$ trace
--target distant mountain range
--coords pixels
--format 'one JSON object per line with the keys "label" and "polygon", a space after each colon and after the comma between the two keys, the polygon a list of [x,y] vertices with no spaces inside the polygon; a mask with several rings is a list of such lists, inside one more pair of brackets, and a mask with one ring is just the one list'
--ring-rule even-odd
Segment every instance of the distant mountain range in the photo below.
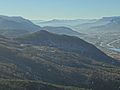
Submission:
{"label": "distant mountain range", "polygon": [[[77,36],[79,37],[80,35],[84,35],[83,33],[87,34],[91,33],[108,32],[119,32],[120,27],[119,23],[120,25],[120,17],[104,17],[101,19],[90,19],[92,20],[86,19],[69,20],[57,20],[57,19],[49,21],[32,21],[32,22],[28,20],[21,17],[12,17],[4,16],[0,16],[0,34],[5,36],[12,37],[20,36],[20,35],[32,33],[40,30],[46,30],[53,33],[60,34],[64,34],[72,36]],[[33,22],[35,23],[32,23]],[[41,26],[38,26],[39,25]]]}
{"label": "distant mountain range", "polygon": [[24,34],[33,32],[41,30],[41,27],[34,24],[30,21],[21,17],[12,17],[4,16],[0,16],[0,34],[7,36],[16,36]]}
{"label": "distant mountain range", "polygon": [[32,23],[32,22],[28,20],[21,17],[12,17],[4,16],[0,16],[0,34],[8,37],[16,37],[21,35],[26,34],[32,33],[40,30],[46,30],[50,32],[60,34],[64,34],[74,36],[78,36],[83,34],[78,33],[77,31],[73,31],[72,29],[65,27],[41,27]]}
{"label": "distant mountain range", "polygon": [[96,20],[97,19],[91,20],[87,19],[83,19],[69,20],[64,20],[54,19],[49,21],[39,20],[31,20],[32,22],[38,25],[43,27],[46,26],[60,27],[62,26],[69,27],[75,26],[80,24],[85,23],[95,22]]}
{"label": "distant mountain range", "polygon": [[118,31],[116,32],[120,31],[120,16],[116,16],[112,17],[104,17],[100,19],[89,19],[91,20],[87,19],[83,19],[71,20],[56,20],[46,21],[42,21],[38,22],[38,21],[36,22],[34,21],[32,22],[38,25],[45,26],[62,26],[71,28],[76,31],[82,33],[82,32],[85,33],[89,33],[93,32],[91,33],[100,32],[107,32],[111,31],[114,32]]}
{"label": "distant mountain range", "polygon": [[101,19],[99,19],[95,22],[89,23],[85,23],[77,25],[74,27],[73,26],[74,30],[75,30],[75,29],[80,32],[80,31],[84,32],[88,32],[89,33],[90,32],[95,33],[104,32],[102,33],[109,32],[119,32],[120,30],[120,17],[119,16],[117,17],[104,17]]}
{"label": "distant mountain range", "polygon": [[104,32],[105,31],[115,31],[113,32],[118,31],[120,31],[120,17],[107,17],[100,20],[103,20],[104,23],[105,19],[107,23],[108,21],[108,23],[101,25],[99,25],[92,27],[89,28],[95,30],[100,31],[100,30]]}

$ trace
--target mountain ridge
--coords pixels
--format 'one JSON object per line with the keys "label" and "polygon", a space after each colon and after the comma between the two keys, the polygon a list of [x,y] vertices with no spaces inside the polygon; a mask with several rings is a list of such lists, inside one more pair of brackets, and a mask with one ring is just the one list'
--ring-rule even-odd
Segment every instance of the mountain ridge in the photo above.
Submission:
{"label": "mountain ridge", "polygon": [[41,30],[41,27],[34,24],[30,21],[21,17],[13,17],[15,16],[11,17],[5,16],[0,16],[0,31],[2,35],[12,37],[21,35],[33,32]]}
{"label": "mountain ridge", "polygon": [[[19,38],[16,38],[16,40],[21,41],[19,42],[27,44],[40,45],[54,47],[67,51],[79,53],[83,53],[83,55],[85,55],[91,58],[97,59],[99,60],[106,59],[106,61],[108,60],[112,65],[112,58],[108,58],[108,56],[106,55],[101,51],[91,44],[86,42],[83,40],[79,38],[74,36],[62,35],[54,34],[44,30],[43,30],[33,33],[30,35],[23,36]],[[110,59],[111,61],[109,61]]]}

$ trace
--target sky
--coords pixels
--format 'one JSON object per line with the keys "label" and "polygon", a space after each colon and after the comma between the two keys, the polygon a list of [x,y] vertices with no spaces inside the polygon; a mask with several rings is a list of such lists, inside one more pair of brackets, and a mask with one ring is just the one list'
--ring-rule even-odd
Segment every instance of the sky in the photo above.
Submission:
{"label": "sky", "polygon": [[86,19],[99,18],[109,16],[120,16],[120,0],[0,0],[0,15],[15,16],[21,16],[25,18],[27,18],[33,20],[41,20],[58,19]]}

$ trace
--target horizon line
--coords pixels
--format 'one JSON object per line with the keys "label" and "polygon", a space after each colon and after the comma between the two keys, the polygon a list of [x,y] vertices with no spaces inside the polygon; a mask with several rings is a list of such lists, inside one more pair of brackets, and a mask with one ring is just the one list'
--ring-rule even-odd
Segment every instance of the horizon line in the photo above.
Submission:
{"label": "horizon line", "polygon": [[36,20],[46,21],[55,20],[81,20],[79,19],[84,20],[91,20],[100,19],[106,17],[120,17],[120,15],[116,15],[104,16],[96,17],[92,18],[94,17],[90,18],[86,17],[87,18],[83,17],[85,18],[82,17],[78,18],[52,18],[44,19],[46,18],[42,19],[38,18],[39,19],[35,19],[28,17],[20,15],[2,15],[4,14],[0,15],[1,16],[14,17],[21,17],[26,19],[33,20],[33,21]]}

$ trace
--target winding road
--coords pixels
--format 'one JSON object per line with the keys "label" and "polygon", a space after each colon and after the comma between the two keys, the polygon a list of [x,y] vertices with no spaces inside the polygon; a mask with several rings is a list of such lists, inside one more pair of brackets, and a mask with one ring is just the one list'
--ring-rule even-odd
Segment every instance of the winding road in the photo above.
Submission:
{"label": "winding road", "polygon": [[118,40],[115,40],[111,42],[110,42],[106,45],[109,47],[113,47],[115,46],[110,45],[118,41],[120,41],[120,39],[116,39]]}

